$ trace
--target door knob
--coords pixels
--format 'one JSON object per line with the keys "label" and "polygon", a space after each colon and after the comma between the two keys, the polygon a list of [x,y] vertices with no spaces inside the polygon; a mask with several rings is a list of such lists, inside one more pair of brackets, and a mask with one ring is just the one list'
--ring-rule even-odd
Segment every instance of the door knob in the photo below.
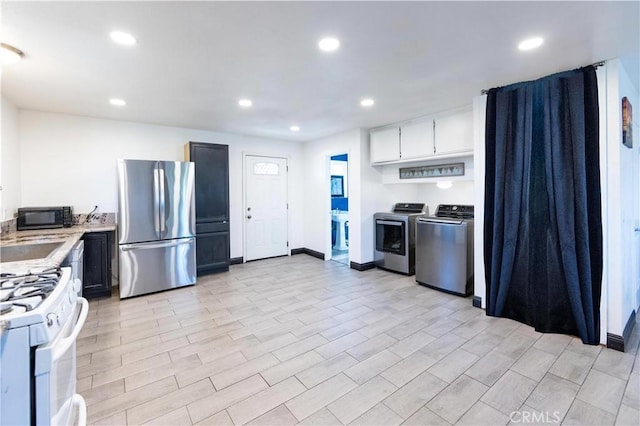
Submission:
{"label": "door knob", "polygon": [[248,218],[246,219],[250,219],[253,217],[250,215],[245,216]]}

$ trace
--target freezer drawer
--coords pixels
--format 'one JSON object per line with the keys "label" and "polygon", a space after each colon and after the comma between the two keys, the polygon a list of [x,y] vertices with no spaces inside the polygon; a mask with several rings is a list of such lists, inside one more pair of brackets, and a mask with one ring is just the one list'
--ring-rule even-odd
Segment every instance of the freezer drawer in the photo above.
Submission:
{"label": "freezer drawer", "polygon": [[436,288],[447,292],[465,296],[471,293],[473,286],[473,221],[462,220],[458,221],[419,219],[416,225],[416,281],[421,284]]}
{"label": "freezer drawer", "polygon": [[196,280],[196,261],[195,238],[186,238],[146,243],[124,244],[119,246],[119,265],[120,299],[165,290],[195,284]]}

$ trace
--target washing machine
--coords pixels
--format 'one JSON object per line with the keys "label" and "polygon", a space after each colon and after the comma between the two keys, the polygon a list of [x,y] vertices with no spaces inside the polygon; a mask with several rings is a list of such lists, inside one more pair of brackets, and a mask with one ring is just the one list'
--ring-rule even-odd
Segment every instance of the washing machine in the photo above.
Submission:
{"label": "washing machine", "polygon": [[473,237],[474,207],[470,205],[438,205],[435,215],[418,218],[416,224],[415,274],[416,280],[419,284],[457,295],[468,296],[473,292],[474,270],[473,254],[474,250]]}

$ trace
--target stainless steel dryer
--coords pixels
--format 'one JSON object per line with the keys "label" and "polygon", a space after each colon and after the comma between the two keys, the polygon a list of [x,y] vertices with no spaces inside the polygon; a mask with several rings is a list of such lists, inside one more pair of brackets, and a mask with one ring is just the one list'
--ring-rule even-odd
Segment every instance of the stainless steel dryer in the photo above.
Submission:
{"label": "stainless steel dryer", "polygon": [[423,203],[396,203],[391,212],[382,212],[374,214],[375,230],[375,243],[374,262],[377,267],[409,275],[414,275],[415,255],[415,229],[416,219],[428,214],[428,206]]}
{"label": "stainless steel dryer", "polygon": [[418,218],[416,225],[416,281],[421,284],[450,293],[466,296],[472,293],[474,277],[473,246],[473,227],[474,207],[470,205],[438,205],[435,215]]}

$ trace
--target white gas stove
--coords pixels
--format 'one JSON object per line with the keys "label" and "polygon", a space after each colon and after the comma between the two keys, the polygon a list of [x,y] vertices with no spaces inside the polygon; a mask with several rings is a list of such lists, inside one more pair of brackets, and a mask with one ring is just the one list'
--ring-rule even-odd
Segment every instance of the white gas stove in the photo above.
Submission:
{"label": "white gas stove", "polygon": [[76,420],[81,425],[86,423],[86,406],[82,397],[75,393],[76,377],[76,364],[75,341],[87,317],[88,305],[86,299],[76,296],[80,281],[71,279],[71,270],[67,268],[58,268],[24,274],[14,274],[3,272],[0,276],[0,359],[2,366],[0,370],[0,387],[2,394],[0,409],[0,425],[19,425],[70,425]]}

